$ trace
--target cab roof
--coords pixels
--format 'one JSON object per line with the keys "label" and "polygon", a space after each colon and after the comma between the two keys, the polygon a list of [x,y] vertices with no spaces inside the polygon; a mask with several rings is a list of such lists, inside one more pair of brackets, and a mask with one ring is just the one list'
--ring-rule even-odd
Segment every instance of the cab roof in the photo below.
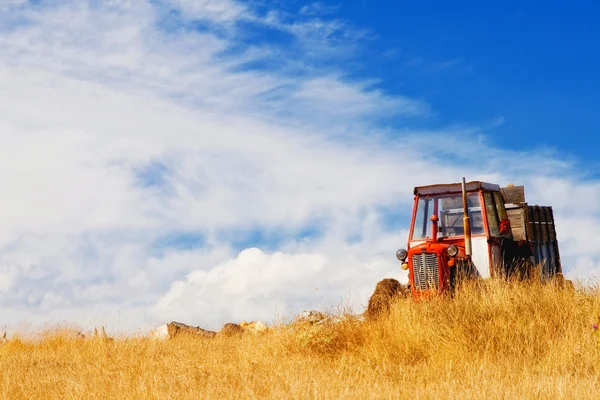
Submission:
{"label": "cab roof", "polygon": [[[435,194],[458,193],[462,192],[462,183],[452,183],[448,184],[437,184],[425,186],[419,186],[414,188],[414,195],[430,195]],[[466,183],[466,189],[468,192],[481,190],[500,191],[500,186],[496,184],[489,183],[480,181],[472,181]]]}

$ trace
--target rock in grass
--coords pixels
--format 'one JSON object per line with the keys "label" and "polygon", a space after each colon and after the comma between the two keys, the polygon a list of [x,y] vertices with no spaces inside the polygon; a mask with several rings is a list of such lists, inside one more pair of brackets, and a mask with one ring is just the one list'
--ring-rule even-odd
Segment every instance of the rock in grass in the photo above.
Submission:
{"label": "rock in grass", "polygon": [[199,327],[194,327],[185,324],[173,321],[167,325],[169,337],[173,338],[180,335],[194,335],[209,338],[216,336],[216,332],[203,329]]}

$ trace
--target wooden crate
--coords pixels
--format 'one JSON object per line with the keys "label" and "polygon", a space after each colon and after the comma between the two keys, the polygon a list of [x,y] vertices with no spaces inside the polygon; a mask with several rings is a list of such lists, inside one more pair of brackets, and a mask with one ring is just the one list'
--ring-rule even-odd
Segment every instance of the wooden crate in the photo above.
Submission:
{"label": "wooden crate", "polygon": [[533,260],[536,265],[542,265],[542,277],[547,278],[562,272],[560,257],[552,207],[546,206],[531,206],[526,203],[519,204],[506,204],[506,210],[511,226],[514,241],[520,241],[524,240],[530,243],[533,249]]}

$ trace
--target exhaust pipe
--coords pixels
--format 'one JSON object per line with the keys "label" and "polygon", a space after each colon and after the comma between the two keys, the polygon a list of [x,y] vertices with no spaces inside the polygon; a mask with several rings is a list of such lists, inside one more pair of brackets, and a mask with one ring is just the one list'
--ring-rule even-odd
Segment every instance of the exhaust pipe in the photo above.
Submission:
{"label": "exhaust pipe", "polygon": [[465,176],[462,179],[462,193],[464,212],[463,224],[464,228],[465,244],[465,252],[467,257],[470,257],[472,255],[471,236],[470,220],[468,214],[468,209],[467,196]]}

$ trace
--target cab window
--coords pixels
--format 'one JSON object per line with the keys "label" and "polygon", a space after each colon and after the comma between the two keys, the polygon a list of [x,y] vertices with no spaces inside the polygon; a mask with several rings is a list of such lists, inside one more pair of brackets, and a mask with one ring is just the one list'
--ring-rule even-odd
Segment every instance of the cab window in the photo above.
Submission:
{"label": "cab window", "polygon": [[[438,229],[438,238],[457,237],[464,236],[464,210],[462,200],[462,195],[460,194],[440,195],[422,196],[418,199],[413,231],[411,236],[412,240],[427,240],[432,238],[432,227],[431,216],[437,215],[439,220]],[[474,235],[484,234],[485,232],[482,215],[482,210],[479,193],[469,193],[467,196],[467,204],[471,225],[471,233]]]}
{"label": "cab window", "polygon": [[491,237],[496,237],[500,236],[499,224],[499,220],[496,206],[494,196],[489,192],[484,192],[483,194],[489,231]]}

